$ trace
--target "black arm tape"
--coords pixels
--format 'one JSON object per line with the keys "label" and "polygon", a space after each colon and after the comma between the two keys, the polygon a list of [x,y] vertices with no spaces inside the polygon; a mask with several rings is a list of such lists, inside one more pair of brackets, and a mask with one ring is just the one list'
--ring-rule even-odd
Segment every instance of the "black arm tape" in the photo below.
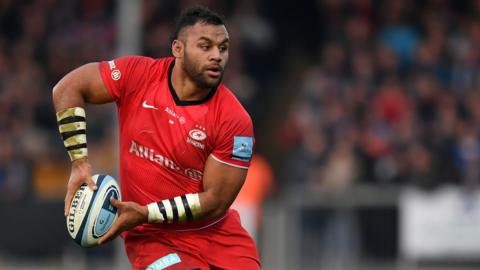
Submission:
{"label": "black arm tape", "polygon": [[190,205],[189,205],[185,195],[182,195],[181,197],[185,211],[187,218],[188,222],[189,221],[193,220],[193,215],[191,211]]}

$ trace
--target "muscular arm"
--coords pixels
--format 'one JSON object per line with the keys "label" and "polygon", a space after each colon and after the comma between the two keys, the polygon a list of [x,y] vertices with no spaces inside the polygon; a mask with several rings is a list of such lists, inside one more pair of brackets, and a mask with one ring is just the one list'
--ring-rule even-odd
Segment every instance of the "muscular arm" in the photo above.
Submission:
{"label": "muscular arm", "polygon": [[224,164],[217,161],[210,156],[207,160],[204,171],[204,176],[203,180],[204,192],[200,193],[199,195],[202,208],[202,218],[210,218],[217,217],[225,213],[235,199],[241,188],[245,180],[248,171],[245,169],[238,168]]}
{"label": "muscular arm", "polygon": [[[78,68],[72,71],[65,76],[54,86],[52,95],[53,103],[56,111],[61,112],[67,109],[75,107],[83,107],[85,103],[106,103],[114,100],[105,87],[101,77],[98,63],[89,63]],[[72,162],[71,174],[68,183],[64,206],[64,216],[68,214],[73,195],[77,188],[83,183],[87,183],[90,188],[95,190],[96,186],[91,177],[91,167],[86,156]]]}
{"label": "muscular arm", "polygon": [[98,63],[89,63],[78,68],[72,71],[65,76],[57,83],[53,89],[53,101],[56,112],[61,111],[67,108],[76,107],[83,107],[85,103],[93,103],[97,104],[106,103],[114,101],[113,97],[109,93],[105,87],[100,74]]}

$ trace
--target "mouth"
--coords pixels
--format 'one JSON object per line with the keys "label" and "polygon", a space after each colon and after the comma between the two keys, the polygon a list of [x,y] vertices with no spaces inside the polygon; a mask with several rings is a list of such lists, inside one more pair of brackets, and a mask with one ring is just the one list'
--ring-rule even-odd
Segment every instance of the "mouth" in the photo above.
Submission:
{"label": "mouth", "polygon": [[206,69],[207,75],[210,77],[218,78],[219,77],[222,75],[223,69],[222,70],[221,66],[215,65],[211,65],[213,66],[208,66]]}

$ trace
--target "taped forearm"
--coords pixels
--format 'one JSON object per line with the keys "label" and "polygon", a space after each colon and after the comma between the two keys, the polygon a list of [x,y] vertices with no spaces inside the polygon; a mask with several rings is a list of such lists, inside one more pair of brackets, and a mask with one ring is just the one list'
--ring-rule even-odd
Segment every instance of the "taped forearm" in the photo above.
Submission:
{"label": "taped forearm", "polygon": [[199,219],[202,213],[199,196],[199,193],[189,194],[175,197],[170,199],[166,199],[159,202],[151,203],[147,205],[148,211],[148,223],[182,223],[194,220]]}
{"label": "taped forearm", "polygon": [[71,161],[83,158],[88,156],[87,142],[86,135],[86,117],[84,109],[80,107],[72,107],[56,113],[57,121],[59,127],[59,131],[61,135],[64,142],[65,147],[69,155]]}

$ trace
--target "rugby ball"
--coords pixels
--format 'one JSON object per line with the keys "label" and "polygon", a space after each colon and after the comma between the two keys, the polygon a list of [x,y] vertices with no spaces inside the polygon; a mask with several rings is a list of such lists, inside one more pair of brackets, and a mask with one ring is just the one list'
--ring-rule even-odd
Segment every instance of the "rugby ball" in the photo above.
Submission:
{"label": "rugby ball", "polygon": [[121,200],[120,188],[114,178],[105,174],[96,174],[91,179],[97,184],[97,191],[92,191],[86,184],[82,184],[76,192],[71,203],[69,213],[66,219],[67,229],[72,239],[78,244],[83,247],[90,247],[97,246],[97,240],[107,232],[115,221],[118,215],[117,210],[110,202],[110,197]]}

